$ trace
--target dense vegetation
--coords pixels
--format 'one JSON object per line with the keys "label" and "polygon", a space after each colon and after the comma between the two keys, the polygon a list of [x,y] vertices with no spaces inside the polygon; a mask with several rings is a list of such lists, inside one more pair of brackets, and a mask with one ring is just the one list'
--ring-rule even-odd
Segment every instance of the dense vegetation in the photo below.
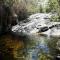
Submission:
{"label": "dense vegetation", "polygon": [[[19,20],[23,20],[27,18],[28,14],[39,13],[40,12],[40,13],[49,13],[50,11],[51,13],[57,13],[58,17],[54,17],[54,18],[60,18],[60,3],[59,0],[0,0],[4,2],[3,4],[7,6],[10,7],[11,10],[13,13],[16,13],[18,15],[18,18]],[[55,19],[55,21],[57,21],[57,19]],[[43,4],[42,4],[43,3]],[[53,19],[54,20],[54,19]]]}
{"label": "dense vegetation", "polygon": [[[7,30],[7,29],[10,29],[12,25],[14,25],[19,22],[18,21],[25,20],[30,14],[34,14],[34,13],[52,13],[52,14],[56,14],[56,15],[54,15],[51,17],[51,21],[60,21],[60,3],[59,0],[2,0],[0,1],[0,26],[2,25],[2,27],[0,27],[0,31],[1,31],[1,28],[2,28],[3,31],[4,29]],[[6,28],[4,28],[5,26]],[[3,16],[4,16],[4,19]],[[1,8],[1,7],[3,7]],[[16,18],[18,18],[16,19]],[[17,20],[19,20],[17,21]]]}

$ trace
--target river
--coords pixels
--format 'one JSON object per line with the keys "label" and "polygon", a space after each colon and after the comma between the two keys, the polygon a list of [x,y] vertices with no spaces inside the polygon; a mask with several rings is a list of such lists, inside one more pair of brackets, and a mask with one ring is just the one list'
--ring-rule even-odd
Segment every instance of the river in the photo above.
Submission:
{"label": "river", "polygon": [[32,35],[31,34],[30,39],[27,43],[27,52],[28,52],[26,60],[55,60],[57,56],[58,56],[60,52],[58,48],[57,43],[60,39],[60,37],[54,37],[50,36],[52,37],[41,35],[43,36],[39,35]]}
{"label": "river", "polygon": [[[60,41],[60,37],[55,37],[43,35],[37,34],[32,34],[34,35],[29,35],[28,38],[25,36],[22,38],[23,37],[19,38],[21,37],[17,38],[19,37],[14,37],[11,35],[5,35],[2,37],[0,37],[0,46],[2,47],[0,47],[2,51],[2,53],[1,51],[2,55],[5,55],[3,57],[8,60],[10,59],[11,60],[15,59],[13,60],[17,59],[15,60],[55,60],[58,55],[60,54],[60,50],[58,49],[59,45],[58,47],[57,42],[59,42]],[[10,58],[10,56],[11,56],[11,57]]]}

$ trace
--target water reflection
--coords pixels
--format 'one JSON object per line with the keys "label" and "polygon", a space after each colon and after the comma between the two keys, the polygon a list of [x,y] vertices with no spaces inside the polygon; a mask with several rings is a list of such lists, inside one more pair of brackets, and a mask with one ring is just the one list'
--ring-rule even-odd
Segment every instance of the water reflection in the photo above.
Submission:
{"label": "water reflection", "polygon": [[[19,37],[14,37],[10,35],[6,35],[0,38],[0,49],[1,51],[0,52],[2,52],[5,58],[6,55],[7,60],[11,59],[9,60],[16,60],[14,59],[19,60],[58,60],[56,58],[60,56],[60,37],[55,37],[43,35],[37,34],[33,34],[25,36],[21,39],[21,37],[17,38]],[[10,57],[11,56],[13,57]]]}
{"label": "water reflection", "polygon": [[33,34],[35,35],[30,35],[29,38],[30,39],[27,44],[27,50],[28,54],[26,60],[29,60],[27,59],[32,60],[43,60],[41,59],[46,60],[55,60],[57,55],[58,55],[60,51],[59,50],[58,48],[57,50],[57,42],[58,42],[60,38],[58,37],[53,37],[45,36],[37,35]]}

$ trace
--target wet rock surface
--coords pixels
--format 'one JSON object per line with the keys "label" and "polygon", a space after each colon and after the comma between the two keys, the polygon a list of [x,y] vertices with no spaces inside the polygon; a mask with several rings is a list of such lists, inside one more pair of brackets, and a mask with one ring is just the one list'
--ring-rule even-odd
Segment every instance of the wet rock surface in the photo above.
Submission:
{"label": "wet rock surface", "polygon": [[[20,23],[12,27],[12,29],[11,29],[13,33],[22,34],[22,35],[26,35],[26,34],[33,34],[33,33],[38,33],[38,32],[41,33],[42,32],[42,34],[48,34],[48,35],[60,35],[59,31],[60,32],[60,22],[51,22],[50,19],[51,18],[52,14],[50,13],[47,14],[47,13],[37,13],[37,14],[33,14],[33,15],[29,16],[29,18],[27,18],[27,20],[26,20],[28,22],[22,21]],[[54,32],[52,33],[52,31]],[[27,20],[28,20],[28,21]],[[58,32],[58,33],[57,32]],[[57,34],[56,34],[57,33]]]}

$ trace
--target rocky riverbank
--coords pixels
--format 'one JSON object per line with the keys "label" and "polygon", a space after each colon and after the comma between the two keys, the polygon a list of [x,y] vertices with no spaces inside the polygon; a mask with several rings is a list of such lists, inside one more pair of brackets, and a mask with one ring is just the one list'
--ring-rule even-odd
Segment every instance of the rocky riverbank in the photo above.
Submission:
{"label": "rocky riverbank", "polygon": [[[52,36],[60,36],[60,22],[52,22],[50,21],[51,17],[53,14],[50,13],[37,13],[37,14],[33,14],[33,15],[29,16],[29,18],[27,18],[27,20],[24,21],[22,21],[18,24],[12,27],[12,29],[11,29],[12,32],[17,35],[20,35],[20,36],[25,36],[25,35],[34,34],[34,33],[41,33],[42,32],[42,34],[46,34],[46,35],[52,35]],[[27,21],[28,20],[28,21]]]}

